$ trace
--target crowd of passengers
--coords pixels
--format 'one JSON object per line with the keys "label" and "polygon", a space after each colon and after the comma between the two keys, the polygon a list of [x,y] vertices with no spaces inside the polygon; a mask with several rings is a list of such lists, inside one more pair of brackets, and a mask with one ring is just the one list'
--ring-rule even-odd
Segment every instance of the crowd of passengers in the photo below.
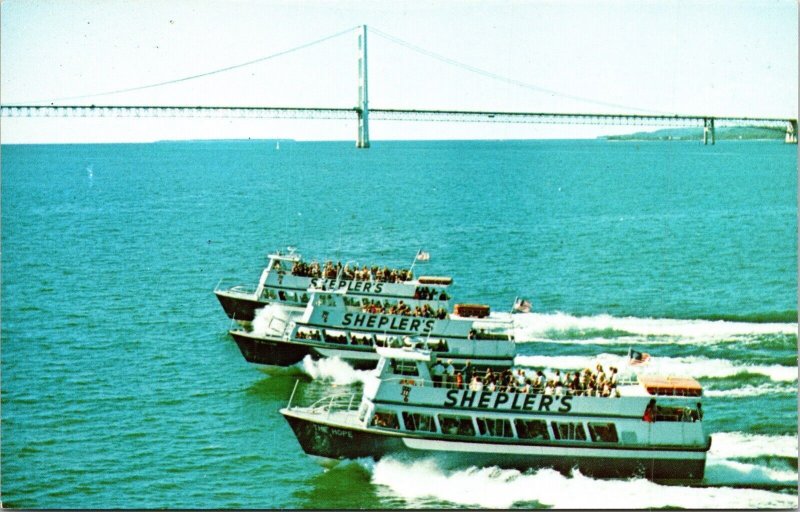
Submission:
{"label": "crowd of passengers", "polygon": [[435,310],[428,304],[424,304],[421,306],[415,306],[413,309],[401,300],[395,304],[386,304],[376,300],[368,303],[362,306],[361,311],[367,313],[412,316],[430,318],[446,319],[447,315],[447,311],[441,307]]}
{"label": "crowd of passengers", "polygon": [[594,370],[587,368],[582,371],[567,372],[563,374],[558,370],[547,376],[542,370],[508,369],[495,372],[489,367],[485,372],[474,370],[469,360],[462,369],[457,369],[452,365],[452,360],[448,360],[446,365],[439,361],[433,366],[432,373],[434,387],[443,387],[476,391],[484,390],[511,393],[542,394],[560,396],[566,395],[579,396],[620,397],[617,387],[618,369],[610,366],[607,373],[599,363]]}
{"label": "crowd of passengers", "polygon": [[[386,266],[382,268],[375,266],[369,267],[365,265],[359,269],[357,265],[351,268],[348,263],[343,266],[341,262],[334,263],[330,260],[321,265],[315,261],[309,263],[301,261],[294,262],[291,271],[293,275],[305,277],[334,279],[339,278],[351,280],[357,280],[399,283],[413,279],[413,271],[406,269],[391,269]],[[280,261],[276,261],[275,267],[280,269]]]}

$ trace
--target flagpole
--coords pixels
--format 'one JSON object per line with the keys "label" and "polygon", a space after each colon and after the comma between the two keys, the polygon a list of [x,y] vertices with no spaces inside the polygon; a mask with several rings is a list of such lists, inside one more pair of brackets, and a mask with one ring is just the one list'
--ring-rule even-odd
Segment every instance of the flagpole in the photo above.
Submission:
{"label": "flagpole", "polygon": [[416,254],[414,258],[410,267],[409,272],[413,271],[414,265],[415,265],[420,253],[421,253],[421,247]]}

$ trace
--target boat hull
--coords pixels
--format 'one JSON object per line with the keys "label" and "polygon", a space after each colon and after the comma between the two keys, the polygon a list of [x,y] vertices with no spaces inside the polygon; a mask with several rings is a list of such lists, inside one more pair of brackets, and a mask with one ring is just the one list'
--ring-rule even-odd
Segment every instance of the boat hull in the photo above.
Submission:
{"label": "boat hull", "polygon": [[268,304],[252,298],[250,298],[243,294],[236,294],[229,291],[217,290],[215,294],[228,317],[235,320],[240,323],[251,323],[255,317],[255,311],[264,307]]}
{"label": "boat hull", "polygon": [[[522,445],[509,443],[490,443],[486,441],[453,441],[437,438],[407,435],[403,433],[351,427],[318,421],[298,415],[284,409],[282,413],[292,428],[302,448],[307,454],[332,459],[346,459],[371,457],[376,460],[389,455],[402,459],[412,459],[434,457],[442,467],[451,469],[475,466],[483,467],[494,466],[525,471],[530,469],[551,468],[567,474],[576,469],[585,475],[597,478],[620,478],[641,477],[657,481],[672,482],[695,482],[703,479],[705,464],[705,451],[692,451],[680,452],[660,450],[603,450],[591,449],[592,455],[582,455],[575,448],[563,450],[562,454],[528,453]],[[628,452],[640,452],[631,456]]]}
{"label": "boat hull", "polygon": [[332,347],[317,347],[311,344],[301,343],[294,343],[283,340],[274,340],[270,338],[258,337],[239,331],[228,331],[234,339],[242,354],[248,362],[261,365],[282,366],[290,366],[302,361],[307,355],[316,360],[328,357],[338,357],[356,369],[374,369],[380,357],[373,351],[336,350]]}
{"label": "boat hull", "polygon": [[284,366],[290,366],[302,361],[305,356],[311,353],[307,346],[280,342],[276,343],[267,339],[255,338],[236,331],[229,331],[245,359],[251,363],[263,365]]}

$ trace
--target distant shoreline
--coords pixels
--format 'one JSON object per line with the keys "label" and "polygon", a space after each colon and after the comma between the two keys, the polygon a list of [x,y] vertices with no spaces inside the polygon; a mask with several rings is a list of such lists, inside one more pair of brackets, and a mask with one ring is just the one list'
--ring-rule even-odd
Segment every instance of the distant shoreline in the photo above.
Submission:
{"label": "distant shoreline", "polygon": [[[622,135],[606,135],[597,138],[613,141],[690,141],[703,140],[703,128],[669,128],[650,132],[639,132]],[[786,133],[782,128],[755,126],[744,126],[742,127],[723,127],[715,129],[715,140],[772,141],[784,139]]]}

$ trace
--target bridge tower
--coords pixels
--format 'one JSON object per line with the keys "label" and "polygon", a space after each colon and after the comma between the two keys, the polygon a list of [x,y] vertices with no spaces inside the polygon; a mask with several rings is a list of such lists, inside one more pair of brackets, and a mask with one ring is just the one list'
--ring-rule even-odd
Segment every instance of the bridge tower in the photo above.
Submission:
{"label": "bridge tower", "polygon": [[708,144],[710,138],[710,142],[713,146],[715,143],[715,127],[714,118],[705,118],[704,120],[703,141],[704,145]]}
{"label": "bridge tower", "polygon": [[368,96],[367,51],[367,29],[366,25],[362,25],[359,31],[357,31],[358,53],[358,103],[356,110],[358,117],[358,130],[356,148],[369,148],[370,144],[369,140],[368,119]]}
{"label": "bridge tower", "polygon": [[788,144],[798,144],[798,123],[795,119],[787,123],[787,128],[785,138],[785,142]]}

